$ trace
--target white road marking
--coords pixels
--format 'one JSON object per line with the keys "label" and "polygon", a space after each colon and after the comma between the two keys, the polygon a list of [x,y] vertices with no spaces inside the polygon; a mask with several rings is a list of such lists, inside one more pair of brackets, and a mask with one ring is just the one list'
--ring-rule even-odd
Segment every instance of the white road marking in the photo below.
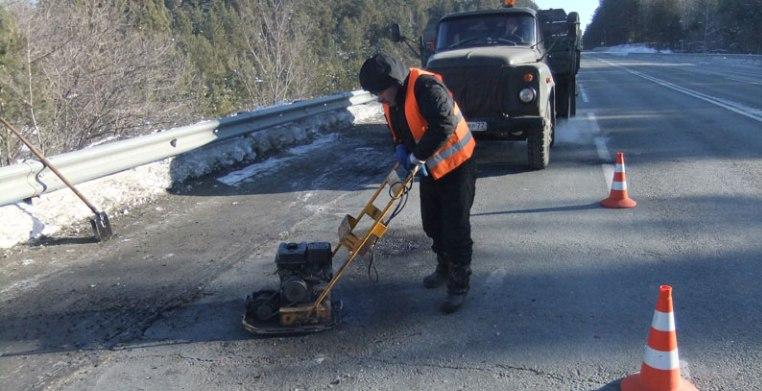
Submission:
{"label": "white road marking", "polygon": [[587,95],[583,85],[580,82],[579,87],[579,89],[580,95],[584,103],[589,103],[589,99]]}
{"label": "white road marking", "polygon": [[591,130],[596,134],[600,134],[601,132],[600,128],[598,125],[596,117],[594,113],[588,111],[587,116],[588,120],[590,121],[592,126]]}
{"label": "white road marking", "polygon": [[598,155],[601,160],[610,160],[611,156],[606,145],[605,139],[602,137],[595,137],[594,141]]}
{"label": "white road marking", "polygon": [[724,77],[730,80],[735,81],[741,83],[747,84],[762,85],[762,83],[748,80],[746,80],[725,75],[724,76]]}
{"label": "white road marking", "polygon": [[614,173],[613,165],[609,164],[601,164],[601,167],[606,184],[606,189],[610,189],[612,188]]}
{"label": "white road marking", "polygon": [[739,103],[716,97],[683,87],[677,85],[667,81],[653,77],[606,60],[600,60],[612,66],[619,67],[632,74],[639,77],[653,82],[676,91],[705,101],[712,104],[723,108],[762,123],[762,110],[749,107]]}
{"label": "white road marking", "polygon": [[696,66],[691,69],[695,69],[695,73],[703,75],[714,76],[722,77],[731,80],[747,84],[762,85],[762,83],[755,80],[754,78],[762,78],[762,74],[757,74],[744,70],[733,71],[731,70],[724,70],[720,72],[712,71],[708,71],[705,69],[706,67],[699,64],[691,64]]}
{"label": "white road marking", "polygon": [[[614,160],[606,144],[606,138],[601,135],[601,130],[594,113],[588,111],[587,115],[588,121],[594,134],[599,135],[594,138],[594,142],[598,156],[601,160],[610,162]],[[610,163],[602,163],[601,166],[603,176],[606,183],[606,188],[611,190],[614,173],[614,165]]]}

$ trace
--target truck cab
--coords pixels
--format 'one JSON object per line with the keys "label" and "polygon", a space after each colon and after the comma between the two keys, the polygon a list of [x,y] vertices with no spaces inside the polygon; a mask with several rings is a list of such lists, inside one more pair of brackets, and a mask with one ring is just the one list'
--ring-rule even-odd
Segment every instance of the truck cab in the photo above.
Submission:
{"label": "truck cab", "polygon": [[550,163],[550,151],[555,133],[556,115],[563,117],[573,116],[575,111],[576,77],[579,62],[579,20],[575,13],[567,16],[563,10],[536,11],[532,9],[507,6],[500,9],[453,13],[440,18],[434,29],[429,28],[421,39],[420,53],[425,68],[441,75],[461,109],[473,133],[482,140],[497,139],[526,140],[528,161],[531,169],[543,169]]}

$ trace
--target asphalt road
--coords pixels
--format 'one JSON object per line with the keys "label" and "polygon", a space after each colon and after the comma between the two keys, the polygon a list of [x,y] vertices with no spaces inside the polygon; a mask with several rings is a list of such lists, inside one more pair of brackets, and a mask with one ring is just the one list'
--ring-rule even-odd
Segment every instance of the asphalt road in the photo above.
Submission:
{"label": "asphalt road", "polygon": [[[660,56],[589,55],[584,58],[577,118],[560,125],[550,168],[539,172],[526,171],[525,145],[486,141],[479,143],[477,193],[472,219],[475,248],[472,287],[466,307],[450,317],[437,312],[445,292],[423,290],[419,280],[433,268],[434,258],[421,228],[416,184],[410,202],[376,250],[377,282],[369,280],[363,263],[357,264],[336,290],[345,307],[341,327],[325,333],[288,338],[252,338],[239,324],[245,295],[275,284],[273,257],[279,241],[335,241],[336,226],[345,213],[358,213],[393,159],[385,126],[373,122],[334,134],[338,141],[308,153],[278,156],[257,175],[233,188],[210,177],[114,220],[118,238],[105,244],[84,243],[75,233],[44,246],[15,248],[0,259],[0,377],[3,390],[52,389],[144,390],[175,389],[416,389],[615,390],[618,379],[639,370],[659,284],[672,284],[683,374],[702,390],[762,390],[762,202],[761,67],[747,64],[704,64]],[[600,209],[597,202],[606,197],[615,151],[625,151],[630,195],[639,202],[635,210]]]}

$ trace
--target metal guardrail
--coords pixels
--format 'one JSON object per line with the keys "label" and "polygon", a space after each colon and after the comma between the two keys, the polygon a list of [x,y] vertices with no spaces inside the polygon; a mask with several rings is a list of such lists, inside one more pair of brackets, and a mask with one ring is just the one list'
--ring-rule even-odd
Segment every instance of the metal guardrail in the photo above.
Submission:
{"label": "metal guardrail", "polygon": [[[247,112],[243,112],[236,115],[171,129],[153,134],[115,142],[49,157],[48,159],[72,182],[76,184],[103,177],[142,165],[178,155],[215,142],[229,139],[259,130],[321,114],[371,102],[375,99],[368,92],[355,91]],[[37,160],[29,160],[22,163],[0,168],[0,206],[13,204],[27,198],[36,196],[63,188],[64,184],[47,168]]]}

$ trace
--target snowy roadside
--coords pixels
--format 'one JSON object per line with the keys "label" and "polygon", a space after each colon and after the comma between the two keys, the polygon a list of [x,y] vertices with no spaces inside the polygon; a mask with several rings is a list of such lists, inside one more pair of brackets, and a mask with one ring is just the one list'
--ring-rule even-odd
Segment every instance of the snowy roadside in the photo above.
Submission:
{"label": "snowy roadside", "polygon": [[668,56],[672,59],[706,64],[726,62],[725,63],[753,65],[762,65],[762,55],[738,54],[698,53],[675,53],[669,50],[659,50],[649,47],[644,44],[625,44],[609,47],[602,47],[596,48],[589,52],[595,54],[604,54],[620,56],[631,56],[634,58],[649,58],[655,56]]}
{"label": "snowy roadside", "polygon": [[624,44],[608,47],[602,47],[593,49],[593,52],[619,55],[640,54],[652,54],[659,53],[672,54],[670,50],[661,51],[650,47],[645,44]]}
{"label": "snowy roadside", "polygon": [[[147,203],[171,188],[191,179],[198,178],[233,165],[249,162],[257,162],[270,155],[298,145],[304,145],[320,139],[318,134],[342,129],[367,121],[380,115],[380,106],[376,103],[348,107],[346,110],[311,117],[301,121],[270,128],[222,142],[206,146],[179,156],[148,164],[79,185],[79,189],[97,206],[108,213],[119,212],[127,214],[130,208]],[[32,204],[20,203],[0,208],[0,248],[8,248],[17,244],[53,235],[66,227],[85,220],[92,214],[69,189],[63,189],[32,199]],[[290,153],[301,153],[299,149],[291,149]],[[305,154],[310,148],[301,150]]]}

